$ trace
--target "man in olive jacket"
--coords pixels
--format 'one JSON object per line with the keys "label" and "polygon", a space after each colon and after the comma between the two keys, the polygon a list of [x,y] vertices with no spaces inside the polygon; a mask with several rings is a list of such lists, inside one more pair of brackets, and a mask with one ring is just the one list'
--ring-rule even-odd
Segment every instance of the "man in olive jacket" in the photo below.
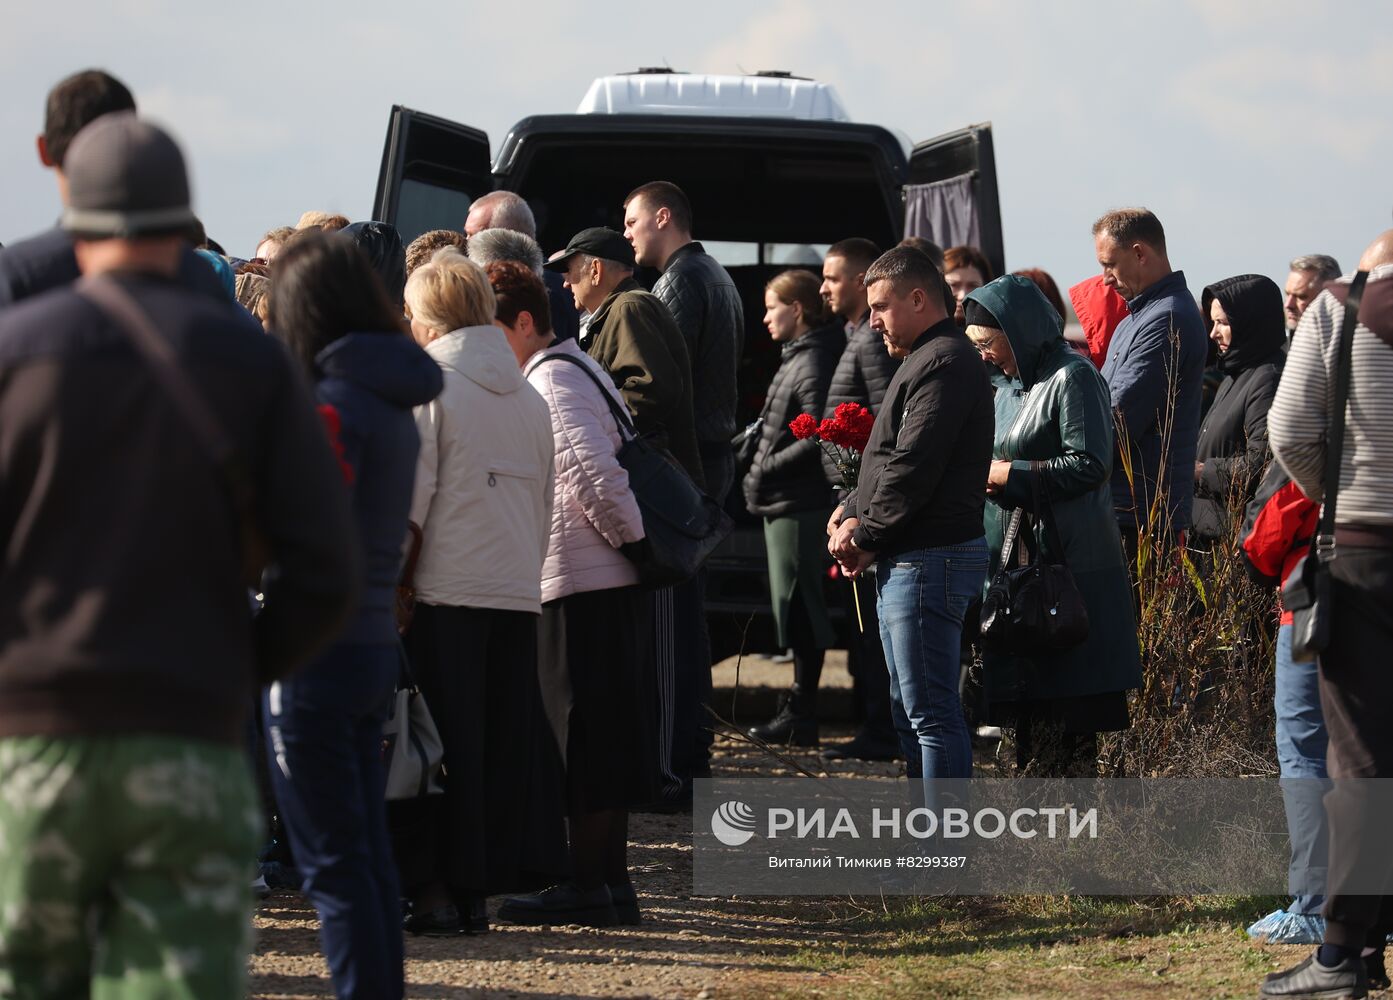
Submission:
{"label": "man in olive jacket", "polygon": [[920,754],[927,800],[933,780],[971,777],[971,744],[958,693],[961,632],[964,612],[985,581],[988,557],[982,522],[994,427],[992,392],[985,365],[945,312],[939,272],[920,251],[897,247],[882,255],[865,274],[873,328],[880,330],[890,352],[904,359],[887,391],[864,455],[856,489],[834,515],[829,551],[853,578],[875,563],[881,635],[895,695],[900,699],[918,744],[903,747],[907,755]]}
{"label": "man in olive jacket", "polygon": [[618,232],[596,226],[576,234],[563,251],[544,266],[563,275],[578,307],[591,313],[582,346],[611,376],[633,415],[637,432],[671,454],[700,488],[705,486],[695,431],[691,366],[686,344],[665,305],[633,280],[634,259],[632,249]]}

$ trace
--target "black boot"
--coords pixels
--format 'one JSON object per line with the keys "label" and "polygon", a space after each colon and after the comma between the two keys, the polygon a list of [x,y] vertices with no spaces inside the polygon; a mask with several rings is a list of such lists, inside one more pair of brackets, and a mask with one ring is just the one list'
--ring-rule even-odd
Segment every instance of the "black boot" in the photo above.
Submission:
{"label": "black boot", "polygon": [[816,747],[818,743],[818,728],[815,697],[803,691],[796,685],[781,697],[779,710],[770,722],[750,728],[747,733],[753,738],[769,744],[783,744],[806,747]]}

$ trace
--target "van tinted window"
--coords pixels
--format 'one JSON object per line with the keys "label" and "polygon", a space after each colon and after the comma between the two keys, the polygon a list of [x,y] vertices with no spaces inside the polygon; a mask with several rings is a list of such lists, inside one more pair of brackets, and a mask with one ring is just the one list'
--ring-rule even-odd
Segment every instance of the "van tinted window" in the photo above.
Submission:
{"label": "van tinted window", "polygon": [[440,228],[462,229],[473,199],[463,191],[408,178],[402,180],[395,224],[405,245],[426,231]]}

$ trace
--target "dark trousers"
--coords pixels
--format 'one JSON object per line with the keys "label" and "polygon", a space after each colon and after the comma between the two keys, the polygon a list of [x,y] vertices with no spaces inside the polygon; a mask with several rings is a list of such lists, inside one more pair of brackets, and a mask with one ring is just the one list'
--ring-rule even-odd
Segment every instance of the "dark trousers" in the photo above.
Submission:
{"label": "dark trousers", "polygon": [[1332,638],[1319,660],[1320,703],[1330,738],[1326,765],[1334,786],[1324,799],[1329,816],[1329,875],[1331,892],[1325,905],[1327,943],[1347,948],[1361,948],[1375,927],[1386,930],[1391,908],[1384,894],[1393,878],[1393,852],[1388,848],[1389,795],[1383,783],[1366,779],[1393,779],[1393,730],[1388,717],[1393,701],[1393,671],[1388,668],[1389,649],[1393,649],[1393,549],[1356,548],[1340,544],[1332,569]]}
{"label": "dark trousers", "polygon": [[[845,581],[841,589],[844,609],[853,639],[848,654],[848,665],[853,677],[855,693],[862,712],[860,735],[891,745],[899,745],[896,727],[892,721],[890,689],[891,684],[880,634],[873,574],[855,582]],[[858,631],[856,605],[859,591],[860,620],[865,631]],[[904,720],[906,731],[909,722]]]}
{"label": "dark trousers", "polygon": [[400,663],[396,644],[362,645],[341,644],[289,680],[272,685],[265,694],[265,719],[271,776],[279,809],[289,835],[307,895],[320,915],[320,939],[338,997],[344,998],[400,998],[403,994],[403,953],[399,888],[387,834],[382,761],[382,728],[392,703]]}
{"label": "dark trousers", "polygon": [[[706,574],[703,570],[692,580],[673,589],[674,676],[670,755],[671,769],[680,785],[675,795],[670,784],[664,790],[664,797],[684,798],[690,794],[692,778],[709,773],[710,750],[713,740],[709,709],[713,698],[711,648],[705,605]],[[698,443],[706,494],[723,506],[734,481],[734,455],[728,441]]]}
{"label": "dark trousers", "polygon": [[704,595],[706,575],[702,570],[691,580],[673,588],[674,685],[671,754],[672,770],[681,786],[674,797],[672,788],[663,790],[666,797],[684,798],[691,793],[691,780],[708,772],[712,737],[707,708],[712,699],[710,642],[706,625]]}

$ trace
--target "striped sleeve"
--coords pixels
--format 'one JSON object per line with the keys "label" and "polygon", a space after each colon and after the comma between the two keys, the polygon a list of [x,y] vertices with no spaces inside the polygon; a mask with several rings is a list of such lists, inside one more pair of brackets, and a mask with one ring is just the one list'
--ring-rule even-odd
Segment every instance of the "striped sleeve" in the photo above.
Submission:
{"label": "striped sleeve", "polygon": [[1268,417],[1269,441],[1275,457],[1308,499],[1319,502],[1324,494],[1325,435],[1333,384],[1325,361],[1333,331],[1343,319],[1343,305],[1328,291],[1323,291],[1305,312],[1297,328]]}

